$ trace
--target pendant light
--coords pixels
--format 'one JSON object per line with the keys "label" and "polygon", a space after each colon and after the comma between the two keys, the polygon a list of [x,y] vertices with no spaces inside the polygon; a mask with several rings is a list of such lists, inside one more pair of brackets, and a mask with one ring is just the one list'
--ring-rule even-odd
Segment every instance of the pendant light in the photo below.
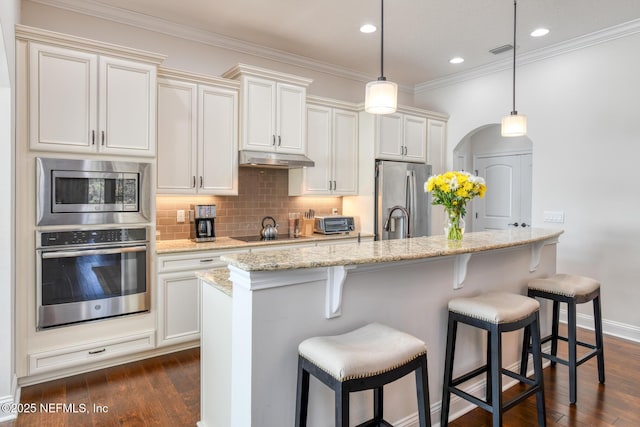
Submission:
{"label": "pendant light", "polygon": [[381,33],[380,76],[377,80],[369,82],[366,86],[365,103],[365,111],[374,114],[386,114],[395,113],[397,106],[397,84],[386,80],[383,70],[384,48],[384,0],[381,0]]}
{"label": "pendant light", "polygon": [[513,43],[513,107],[510,115],[502,118],[501,131],[501,135],[504,137],[513,137],[526,135],[527,129],[527,121],[526,116],[518,115],[515,106],[515,96],[516,74],[516,22],[517,0],[514,0],[514,20]]}

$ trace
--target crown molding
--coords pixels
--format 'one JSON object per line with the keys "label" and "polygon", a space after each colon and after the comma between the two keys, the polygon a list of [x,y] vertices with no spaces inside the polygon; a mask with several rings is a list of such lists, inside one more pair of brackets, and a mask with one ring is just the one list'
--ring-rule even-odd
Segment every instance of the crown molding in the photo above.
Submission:
{"label": "crown molding", "polygon": [[[550,46],[525,53],[516,55],[516,64],[520,66],[540,61],[564,54],[640,33],[640,18],[631,21],[578,37]],[[423,92],[449,86],[498,72],[511,69],[514,60],[509,58],[487,64],[486,66],[476,67],[466,71],[454,74],[415,85],[414,94],[419,94]]]}
{"label": "crown molding", "polygon": [[[25,0],[40,4],[115,22],[140,28],[176,37],[242,53],[335,76],[341,78],[365,83],[377,79],[377,76],[371,75],[329,63],[275,49],[265,46],[236,39],[212,32],[196,29],[169,21],[139,13],[97,3],[92,0]],[[400,91],[413,95],[414,91],[413,85],[399,84],[397,84]]]}
{"label": "crown molding", "polygon": [[[333,64],[316,60],[303,56],[232,38],[215,33],[196,29],[139,13],[97,3],[92,0],[23,0],[107,20],[221,48],[315,71],[346,79],[365,83],[377,79],[377,77]],[[544,48],[518,55],[516,59],[517,65],[524,65],[635,34],[640,33],[640,18]],[[412,95],[431,90],[452,85],[509,69],[512,65],[512,58],[497,61],[462,72],[431,80],[414,85],[398,84],[400,91]]]}

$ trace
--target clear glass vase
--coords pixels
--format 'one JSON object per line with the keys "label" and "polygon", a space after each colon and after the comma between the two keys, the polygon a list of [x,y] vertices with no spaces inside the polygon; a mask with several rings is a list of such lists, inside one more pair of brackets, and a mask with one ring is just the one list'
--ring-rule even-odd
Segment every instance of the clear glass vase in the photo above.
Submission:
{"label": "clear glass vase", "polygon": [[445,221],[444,232],[448,240],[453,241],[461,241],[463,238],[465,226],[465,222],[460,215],[453,213],[447,213],[447,217]]}

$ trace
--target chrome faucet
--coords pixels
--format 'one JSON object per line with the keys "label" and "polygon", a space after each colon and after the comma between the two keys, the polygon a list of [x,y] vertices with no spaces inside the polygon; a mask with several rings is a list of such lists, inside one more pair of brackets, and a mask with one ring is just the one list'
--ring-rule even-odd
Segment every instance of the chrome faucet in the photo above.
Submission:
{"label": "chrome faucet", "polygon": [[397,205],[390,208],[388,216],[383,227],[385,231],[389,232],[390,226],[390,222],[392,215],[393,214],[395,210],[400,210],[406,218],[407,226],[406,235],[407,239],[411,237],[410,232],[410,216],[408,210],[402,206],[398,205]]}

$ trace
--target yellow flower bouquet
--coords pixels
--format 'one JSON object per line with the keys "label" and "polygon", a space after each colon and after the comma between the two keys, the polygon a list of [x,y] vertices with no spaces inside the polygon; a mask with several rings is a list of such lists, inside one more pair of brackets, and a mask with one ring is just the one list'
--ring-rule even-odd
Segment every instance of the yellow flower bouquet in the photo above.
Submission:
{"label": "yellow flower bouquet", "polygon": [[463,228],[461,224],[462,217],[466,214],[466,202],[477,196],[483,198],[486,191],[486,187],[484,179],[463,171],[448,171],[443,174],[431,176],[424,185],[425,192],[433,192],[432,205],[443,205],[447,213],[448,226],[445,228],[448,240],[462,240],[463,232]]}

